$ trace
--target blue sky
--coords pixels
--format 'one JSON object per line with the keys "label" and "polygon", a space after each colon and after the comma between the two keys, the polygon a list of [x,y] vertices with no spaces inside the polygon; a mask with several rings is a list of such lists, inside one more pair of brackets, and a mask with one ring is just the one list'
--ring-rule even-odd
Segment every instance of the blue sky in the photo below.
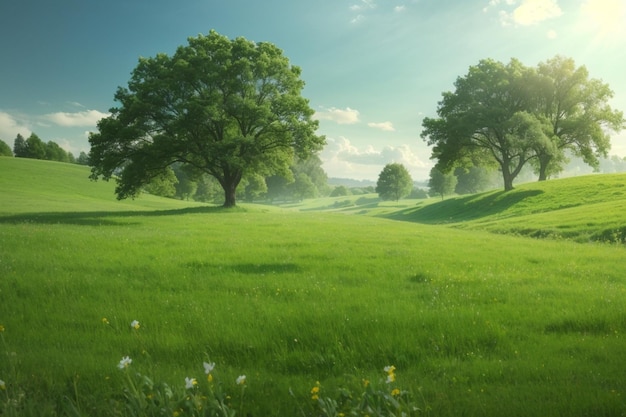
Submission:
{"label": "blue sky", "polygon": [[[626,3],[622,0],[225,0],[55,0],[21,0],[0,2],[0,138],[12,146],[17,133],[27,136],[34,132],[46,142],[52,140],[75,154],[89,150],[87,134],[115,103],[112,98],[118,86],[126,86],[138,58],[162,52],[170,54],[190,36],[207,33],[212,29],[231,38],[241,36],[254,41],[270,41],[282,49],[292,64],[300,66],[306,86],[303,95],[310,100],[328,143],[321,155],[326,172],[332,177],[376,180],[385,163],[398,162],[406,166],[415,180],[427,179],[432,164],[430,150],[420,138],[422,117],[433,117],[442,92],[453,90],[453,82],[481,59],[492,58],[506,63],[513,56],[531,67],[558,54],[573,58],[577,65],[585,65],[593,78],[603,79],[615,91],[612,107],[626,112]],[[613,136],[611,154],[626,156],[626,132]]]}

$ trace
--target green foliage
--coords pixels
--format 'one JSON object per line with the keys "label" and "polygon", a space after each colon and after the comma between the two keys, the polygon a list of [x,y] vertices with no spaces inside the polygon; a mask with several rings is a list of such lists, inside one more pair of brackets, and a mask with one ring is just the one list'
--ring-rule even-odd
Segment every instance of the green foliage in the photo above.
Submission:
{"label": "green foliage", "polygon": [[346,186],[340,185],[336,187],[331,191],[330,196],[330,197],[334,197],[345,196],[351,195],[351,191]]}
{"label": "green foliage", "polygon": [[87,154],[83,151],[81,151],[78,158],[77,157],[76,163],[80,165],[89,165],[89,158]]}
{"label": "green foliage", "polygon": [[538,74],[544,78],[537,114],[547,122],[550,139],[554,147],[550,149],[539,150],[537,159],[533,161],[539,175],[539,180],[545,180],[552,174],[560,172],[564,162],[566,162],[564,151],[568,150],[580,157],[593,168],[598,168],[599,157],[606,157],[610,144],[609,131],[619,132],[624,126],[625,121],[622,112],[613,109],[607,104],[614,95],[608,85],[597,79],[589,79],[588,71],[584,66],[576,68],[573,59],[557,56],[538,65]]}
{"label": "green foliage", "polygon": [[28,158],[37,159],[46,159],[46,146],[42,140],[33,132],[25,142],[25,152],[24,157]]}
{"label": "green foliage", "polygon": [[291,65],[280,49],[268,42],[255,43],[240,37],[233,40],[212,31],[208,35],[189,38],[189,44],[178,48],[174,55],[159,54],[152,58],[141,58],[126,88],[119,88],[115,96],[121,107],[112,109],[112,115],[98,122],[98,133],[90,135],[92,178],[108,179],[118,174],[116,192],[119,199],[136,196],[142,186],[161,173],[165,167],[174,163],[183,163],[217,179],[224,191],[224,206],[235,206],[237,188],[242,178],[255,174],[267,175],[286,172],[295,155],[304,158],[320,149],[326,141],[323,137],[314,135],[319,123],[312,119],[313,111],[301,94],[304,84],[300,77],[301,69]]}
{"label": "green foliage", "polygon": [[415,199],[426,199],[429,197],[428,192],[420,188],[413,188],[411,192],[408,197],[408,198]]}
{"label": "green foliage", "polygon": [[607,130],[620,131],[625,124],[623,114],[610,108],[607,104],[613,93],[607,85],[598,80],[588,78],[587,70],[583,67],[576,69],[573,60],[557,57],[530,69],[514,58],[506,65],[488,58],[471,67],[465,76],[456,79],[454,92],[445,92],[437,110],[438,118],[424,118],[422,136],[433,148],[432,158],[437,159],[437,169],[446,173],[463,160],[489,157],[496,161],[502,173],[505,191],[513,189],[513,182],[527,162],[536,166],[540,181],[561,171],[565,158],[565,150],[571,151],[593,166],[598,166],[598,156],[605,156],[610,145]]}
{"label": "green foliage", "polygon": [[454,171],[454,175],[457,179],[457,183],[454,192],[460,195],[477,193],[489,189],[492,183],[492,177],[494,173],[486,168],[474,166],[470,166],[468,167],[457,167]]}
{"label": "green foliage", "polygon": [[13,153],[10,146],[5,142],[0,140],[0,156],[13,156]]}
{"label": "green foliage", "polygon": [[55,141],[50,141],[45,144],[45,159],[50,160],[62,162],[70,162],[68,154],[65,150],[60,147]]}
{"label": "green foliage", "polygon": [[397,201],[406,196],[410,193],[413,186],[412,180],[408,171],[402,164],[396,163],[392,163],[385,166],[379,175],[376,187],[376,191],[382,200],[393,200]]}
{"label": "green foliage", "polygon": [[176,186],[179,184],[179,180],[171,167],[167,167],[158,175],[151,178],[144,188],[145,191],[151,194],[163,197],[167,197],[171,198],[175,196],[177,192]]}
{"label": "green foliage", "polygon": [[27,148],[26,141],[24,138],[21,134],[17,134],[16,139],[15,137],[14,143],[13,152],[16,157],[27,157]]}
{"label": "green foliage", "polygon": [[265,178],[260,175],[253,175],[247,178],[247,183],[245,187],[245,201],[251,202],[263,196],[267,193],[268,189]]}
{"label": "green foliage", "polygon": [[452,173],[444,173],[440,171],[437,167],[433,167],[430,172],[429,184],[430,194],[433,195],[440,195],[443,201],[444,196],[454,193],[458,180],[456,176]]}

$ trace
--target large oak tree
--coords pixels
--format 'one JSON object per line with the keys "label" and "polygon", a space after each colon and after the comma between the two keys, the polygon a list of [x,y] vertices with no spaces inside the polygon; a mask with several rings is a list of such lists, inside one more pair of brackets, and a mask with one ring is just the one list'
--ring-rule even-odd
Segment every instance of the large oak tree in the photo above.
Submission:
{"label": "large oak tree", "polygon": [[598,156],[605,155],[610,145],[606,129],[620,130],[624,122],[621,112],[613,111],[607,103],[612,93],[606,84],[589,78],[585,67],[576,69],[572,60],[557,57],[534,68],[525,67],[520,61],[513,59],[506,65],[490,59],[483,60],[471,67],[466,75],[457,79],[454,92],[445,92],[437,108],[438,118],[424,118],[422,136],[433,147],[432,158],[437,160],[436,168],[445,173],[467,160],[481,161],[486,165],[496,162],[502,174],[505,190],[512,189],[514,180],[528,161],[536,165],[540,181],[552,172],[558,172],[565,157],[565,150],[570,150],[592,165],[598,165]]}
{"label": "large oak tree", "polygon": [[438,160],[436,168],[443,173],[449,172],[457,162],[469,158],[493,158],[498,164],[503,176],[505,190],[513,189],[513,181],[527,162],[534,157],[536,151],[551,148],[551,143],[544,133],[540,122],[527,111],[534,106],[535,94],[527,87],[538,84],[535,72],[523,65],[520,61],[513,59],[506,65],[490,59],[485,59],[470,68],[466,76],[458,78],[455,83],[456,91],[444,93],[437,110],[439,118],[424,118],[422,136],[433,148],[432,158]]}
{"label": "large oak tree", "polygon": [[245,175],[266,174],[286,172],[295,155],[304,158],[322,148],[325,138],[315,134],[319,123],[311,118],[314,112],[301,94],[304,85],[299,67],[291,65],[280,49],[268,42],[255,43],[240,37],[232,40],[211,30],[208,35],[189,38],[188,45],[179,47],[171,57],[162,53],[152,58],[141,58],[133,72],[127,88],[119,88],[114,98],[121,106],[111,109],[111,116],[98,121],[98,132],[90,135],[91,150],[89,157],[92,179],[117,177],[116,195],[120,199],[137,196],[144,185],[175,163],[183,163],[199,173],[206,173],[217,179],[224,191],[226,208],[235,205],[236,188]]}

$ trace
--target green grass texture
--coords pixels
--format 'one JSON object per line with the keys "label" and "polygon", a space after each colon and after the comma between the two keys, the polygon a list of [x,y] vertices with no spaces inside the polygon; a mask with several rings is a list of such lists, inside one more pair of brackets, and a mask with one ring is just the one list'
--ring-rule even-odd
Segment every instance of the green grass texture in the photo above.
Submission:
{"label": "green grass texture", "polygon": [[[623,224],[617,209],[624,175],[596,175],[520,186],[509,194],[495,192],[440,201],[381,203],[369,196],[346,212],[329,200],[286,208],[244,204],[233,210],[145,195],[133,201],[115,201],[112,183],[89,181],[89,168],[46,161],[0,158],[0,337],[0,378],[10,392],[20,392],[24,415],[61,415],[59,404],[69,398],[93,416],[112,415],[108,403],[122,394],[123,377],[116,365],[124,355],[133,359],[132,370],[184,387],[184,377],[202,377],[202,361],[215,362],[219,378],[234,385],[238,375],[247,375],[246,409],[249,416],[307,416],[309,392],[318,380],[324,390],[339,389],[383,377],[382,367],[395,365],[398,387],[422,394],[424,416],[617,416],[626,414],[626,362],[624,358],[626,327],[626,253],[623,245],[575,241]],[[537,239],[515,229],[559,230],[555,225],[580,225],[576,239]],[[140,329],[130,328],[131,321],[139,320]]]}

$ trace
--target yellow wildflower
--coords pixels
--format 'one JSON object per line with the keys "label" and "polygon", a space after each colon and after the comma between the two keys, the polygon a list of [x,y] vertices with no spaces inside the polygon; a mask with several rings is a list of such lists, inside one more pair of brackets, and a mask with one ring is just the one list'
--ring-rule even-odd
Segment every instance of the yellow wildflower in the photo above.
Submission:
{"label": "yellow wildflower", "polygon": [[130,325],[130,326],[136,330],[138,330],[140,328],[140,324],[137,320],[133,320]]}
{"label": "yellow wildflower", "polygon": [[391,393],[392,396],[396,396],[400,395],[400,390],[397,388],[396,388],[392,390]]}
{"label": "yellow wildflower", "polygon": [[5,331],[5,327],[2,325],[0,325],[0,332],[4,332]]}
{"label": "yellow wildflower", "polygon": [[364,387],[368,387],[370,383],[370,381],[366,379],[363,379],[362,382]]}
{"label": "yellow wildflower", "polygon": [[312,388],[310,392],[311,394],[311,399],[315,401],[319,399],[319,395],[320,389],[319,383],[318,381],[317,385]]}
{"label": "yellow wildflower", "polygon": [[212,374],[208,374],[207,376],[207,380],[210,384],[213,380],[213,378]]}
{"label": "yellow wildflower", "polygon": [[102,322],[104,325],[108,325],[110,324],[107,318],[105,317],[102,318]]}
{"label": "yellow wildflower", "polygon": [[384,370],[387,374],[387,378],[386,382],[389,383],[394,382],[396,378],[394,373],[396,368],[392,365],[384,367]]}

